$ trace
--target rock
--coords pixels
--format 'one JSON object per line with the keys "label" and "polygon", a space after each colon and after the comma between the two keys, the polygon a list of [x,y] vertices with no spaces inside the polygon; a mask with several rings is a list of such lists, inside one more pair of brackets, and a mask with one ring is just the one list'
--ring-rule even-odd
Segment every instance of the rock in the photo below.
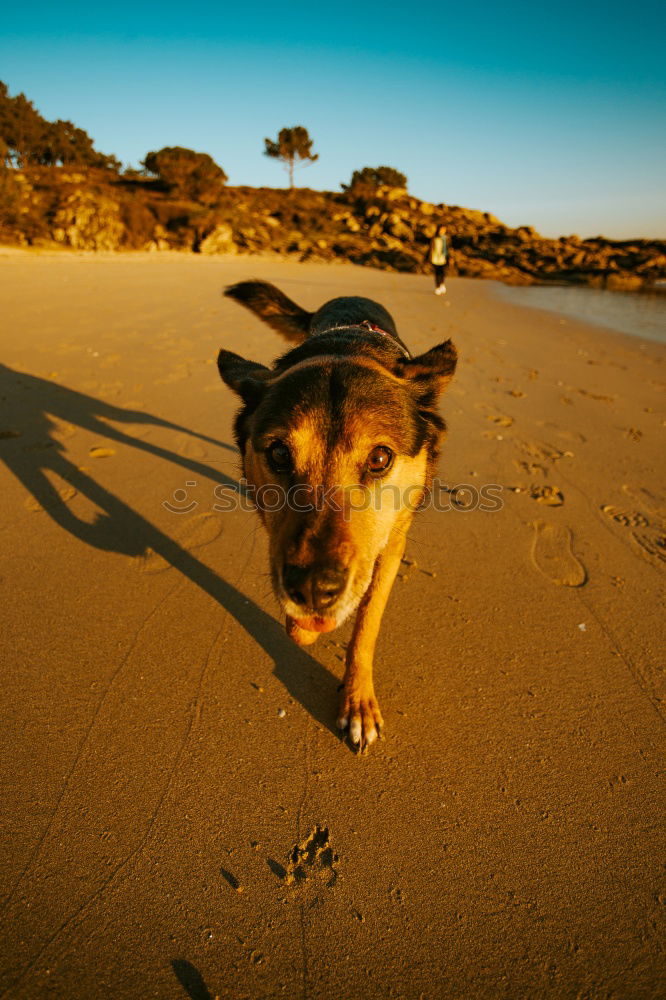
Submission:
{"label": "rock", "polygon": [[515,229],[515,235],[518,240],[523,243],[529,243],[535,238],[535,232],[531,226],[523,226]]}
{"label": "rock", "polygon": [[220,223],[202,240],[199,246],[199,252],[206,255],[221,254],[235,254],[237,249],[234,240],[234,235],[231,226],[225,223]]}
{"label": "rock", "polygon": [[51,234],[56,242],[65,244],[77,250],[107,251],[116,250],[121,246],[125,232],[125,227],[120,217],[120,207],[117,201],[91,191],[74,190],[56,211],[53,218]]}
{"label": "rock", "polygon": [[241,187],[224,188],[216,205],[207,206],[165,193],[147,179],[120,177],[109,171],[34,167],[0,172],[0,236],[8,241],[34,245],[49,239],[74,248],[87,250],[146,249],[198,250],[205,254],[263,253],[299,254],[315,260],[342,259],[369,266],[428,274],[427,245],[441,222],[447,226],[451,249],[451,272],[518,283],[553,281],[632,290],[666,279],[666,242],[655,240],[610,241],[600,237],[584,240],[575,235],[553,239],[542,238],[531,226],[510,229],[488,213],[449,204],[422,202],[401,188],[382,188],[368,195],[345,193]]}
{"label": "rock", "polygon": [[622,273],[612,273],[607,275],[605,284],[607,289],[621,291],[635,291],[641,289],[644,284],[643,279],[637,275]]}
{"label": "rock", "polygon": [[398,214],[392,213],[387,218],[384,224],[385,230],[398,239],[412,241],[414,238],[413,230],[406,224]]}
{"label": "rock", "polygon": [[161,224],[157,223],[154,228],[153,240],[147,245],[147,249],[151,251],[161,251],[171,249],[171,246],[168,240],[168,234],[164,227]]}
{"label": "rock", "polygon": [[378,190],[378,194],[390,202],[401,200],[408,197],[407,190],[403,188],[396,187],[396,188],[381,186]]}

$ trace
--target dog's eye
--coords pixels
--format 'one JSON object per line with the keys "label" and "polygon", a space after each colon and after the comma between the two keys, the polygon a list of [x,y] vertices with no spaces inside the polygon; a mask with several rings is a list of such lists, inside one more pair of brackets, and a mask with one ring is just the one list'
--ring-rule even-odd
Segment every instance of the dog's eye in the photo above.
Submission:
{"label": "dog's eye", "polygon": [[292,456],[288,447],[284,442],[277,440],[272,443],[266,451],[266,456],[271,469],[278,474],[286,474],[291,472],[293,468]]}
{"label": "dog's eye", "polygon": [[378,446],[373,449],[368,457],[367,464],[367,468],[369,472],[376,475],[386,472],[392,464],[394,456],[393,452],[387,446]]}

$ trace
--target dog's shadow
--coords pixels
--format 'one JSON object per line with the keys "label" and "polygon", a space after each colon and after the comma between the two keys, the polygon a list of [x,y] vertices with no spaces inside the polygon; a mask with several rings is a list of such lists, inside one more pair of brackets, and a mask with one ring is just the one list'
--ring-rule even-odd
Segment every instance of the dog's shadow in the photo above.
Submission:
{"label": "dog's shadow", "polygon": [[[234,488],[236,481],[213,467],[140,439],[107,423],[143,424],[178,431],[235,453],[235,447],[192,431],[182,426],[141,411],[124,409],[33,375],[17,372],[0,364],[0,404],[6,415],[0,417],[0,457],[20,482],[55,522],[81,541],[99,549],[137,557],[151,550],[221,604],[274,661],[274,672],[290,694],[322,725],[335,733],[333,721],[338,681],[325,667],[289,639],[281,625],[248,597],[213,571],[70,460],[58,435],[63,424],[78,427],[172,462],[197,475]],[[78,519],[47,476],[47,472],[89,499],[101,512],[93,523]]]}

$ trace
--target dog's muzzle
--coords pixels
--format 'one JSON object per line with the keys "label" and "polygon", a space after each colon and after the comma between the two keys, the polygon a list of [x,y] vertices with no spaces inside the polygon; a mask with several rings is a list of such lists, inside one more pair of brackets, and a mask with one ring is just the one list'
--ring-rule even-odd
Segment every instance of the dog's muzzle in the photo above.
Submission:
{"label": "dog's muzzle", "polygon": [[316,613],[320,613],[332,608],[344,592],[346,588],[349,574],[346,568],[336,565],[314,565],[303,567],[285,563],[282,574],[284,589],[290,600],[304,610],[308,609]]}

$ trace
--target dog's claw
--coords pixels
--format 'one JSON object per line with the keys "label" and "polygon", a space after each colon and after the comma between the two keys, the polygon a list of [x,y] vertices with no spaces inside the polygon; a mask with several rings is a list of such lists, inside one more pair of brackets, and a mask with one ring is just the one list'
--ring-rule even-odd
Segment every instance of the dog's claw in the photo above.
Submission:
{"label": "dog's claw", "polygon": [[338,726],[341,730],[348,729],[349,742],[359,753],[364,752],[381,736],[383,721],[374,693],[371,689],[362,695],[345,690],[342,696],[338,722]]}

